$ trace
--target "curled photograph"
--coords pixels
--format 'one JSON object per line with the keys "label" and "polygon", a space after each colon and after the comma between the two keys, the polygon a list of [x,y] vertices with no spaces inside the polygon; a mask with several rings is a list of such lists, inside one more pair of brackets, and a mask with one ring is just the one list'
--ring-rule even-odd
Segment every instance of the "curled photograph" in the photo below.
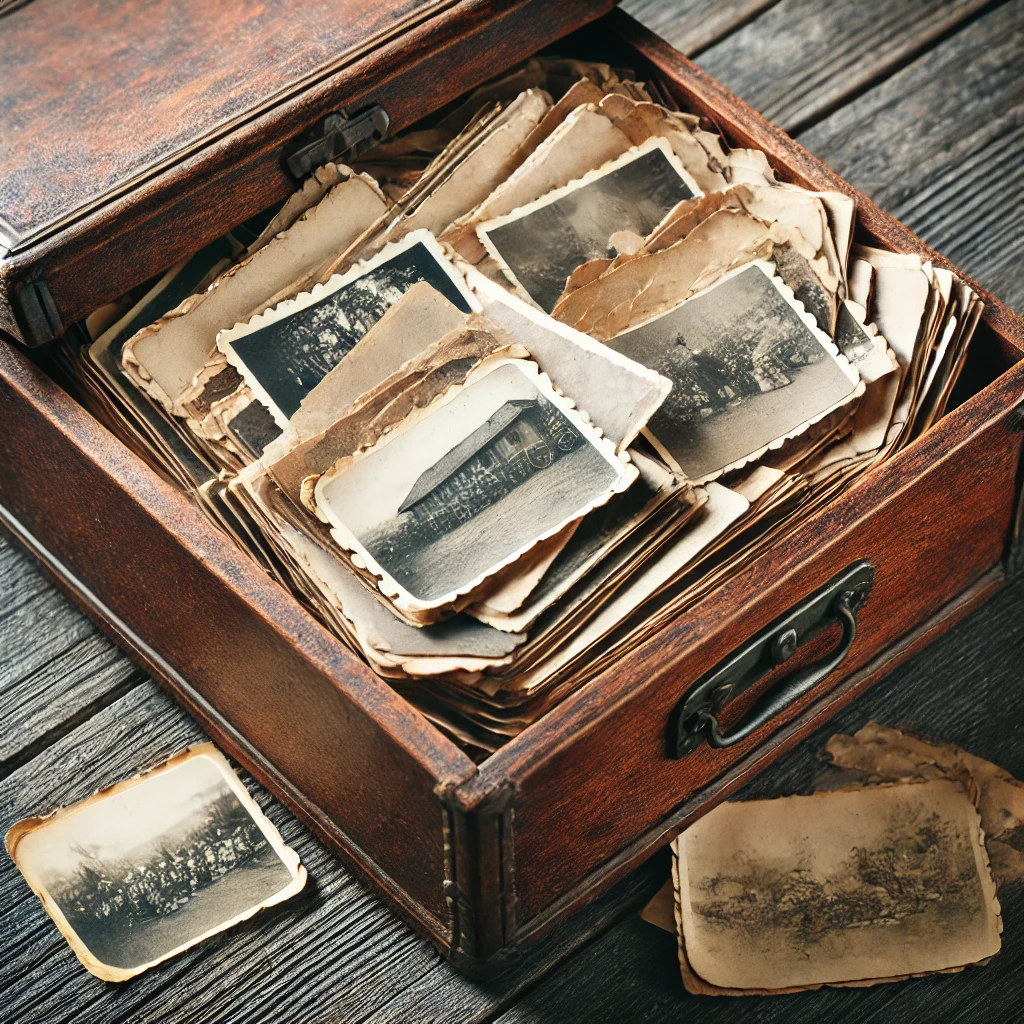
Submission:
{"label": "curled photograph", "polygon": [[478,232],[481,241],[522,295],[550,314],[561,294],[570,274],[586,261],[637,251],[644,239],[679,202],[702,194],[664,140],[652,139],[580,179],[504,216],[480,225]]}
{"label": "curled photograph", "polygon": [[95,975],[107,981],[123,981],[252,915],[260,909],[285,900],[303,889],[307,876],[294,851],[285,846],[275,827],[261,812],[227,762],[211,743],[184,751],[159,767],[43,818],[29,818],[13,826],[6,836],[7,850],[82,963]]}
{"label": "curled photograph", "polygon": [[757,261],[739,269],[665,313],[611,339],[610,347],[660,372],[674,381],[670,394],[648,423],[648,435],[659,451],[694,482],[704,482],[739,467],[774,444],[794,435],[858,394],[859,376],[776,275],[770,263]]}
{"label": "curled photograph", "polygon": [[351,351],[362,337],[417,283],[428,283],[464,314],[480,308],[453,264],[449,261],[431,233],[421,229],[388,246],[370,260],[268,310],[218,335],[218,346],[282,429],[307,395]]}

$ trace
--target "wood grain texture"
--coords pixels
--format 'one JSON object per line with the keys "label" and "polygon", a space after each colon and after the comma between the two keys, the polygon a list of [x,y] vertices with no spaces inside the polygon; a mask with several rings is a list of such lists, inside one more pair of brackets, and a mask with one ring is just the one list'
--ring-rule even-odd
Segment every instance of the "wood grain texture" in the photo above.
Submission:
{"label": "wood grain texture", "polygon": [[139,682],[142,677],[131,661],[69,602],[49,586],[39,569],[0,536],[0,593],[4,594],[0,617],[0,778],[41,745],[57,739],[100,707]]}
{"label": "wood grain texture", "polygon": [[36,0],[6,17],[0,37],[0,155],[0,218],[15,238],[26,239],[124,187],[162,161],[173,160],[239,120],[248,118],[353,52],[363,49],[412,15],[443,10],[452,0],[346,0],[343,5],[323,0],[283,0],[269,5],[240,0],[210,4],[195,0],[118,0],[112,4],[86,0]]}
{"label": "wood grain texture", "polygon": [[[740,573],[589,686],[567,698],[538,724],[537,734],[509,744],[481,767],[480,781],[500,775],[513,780],[518,790],[514,822],[517,908],[522,924],[656,825],[693,792],[726,771],[825,692],[861,668],[970,585],[1001,558],[1010,523],[1021,435],[1002,426],[986,438],[962,409],[912,449],[868,477],[748,569]],[[674,707],[700,675],[836,574],[860,559],[870,560],[876,571],[875,589],[859,616],[858,642],[839,670],[749,739],[722,751],[702,747],[678,762],[665,757],[665,735]],[[628,801],[621,800],[631,778],[644,778],[644,789]],[[729,709],[740,714],[760,692],[760,685]],[[977,503],[949,502],[949,494],[971,491]],[[1024,374],[1014,373],[1016,395],[1024,389]],[[971,437],[954,440],[958,424]],[[983,494],[980,478],[995,488]]]}
{"label": "wood grain texture", "polygon": [[[442,889],[447,864],[441,791],[475,770],[472,762],[314,620],[172,486],[161,480],[10,345],[0,345],[0,503],[91,591],[84,604],[198,715],[211,705],[217,709],[217,721],[203,717],[213,736],[263,779],[286,777],[293,806],[317,821],[354,860],[442,942],[451,935],[450,908]],[[116,524],[118,535],[132,538],[131,544],[115,544],[96,524]],[[411,857],[404,844],[411,836],[418,853]],[[146,641],[158,649],[147,654]]]}
{"label": "wood grain texture", "polygon": [[[101,621],[117,617],[159,649],[143,658],[227,748],[347,855],[439,943],[469,957],[500,948],[527,923],[561,901],[559,914],[594,897],[631,845],[654,850],[668,816],[693,791],[727,770],[730,762],[701,753],[684,767],[665,763],[663,737],[669,711],[702,662],[719,658],[770,617],[844,566],[836,559],[862,557],[858,538],[880,551],[900,613],[876,624],[850,664],[851,671],[983,574],[1002,553],[1020,438],[1005,429],[1006,397],[1024,390],[1017,370],[951,416],[914,450],[886,467],[866,486],[803,528],[803,540],[780,548],[751,575],[714,595],[717,610],[666,631],[622,666],[577,694],[476,772],[462,753],[431,728],[212,530],[179,495],[157,481],[26,360],[0,350],[0,404],[7,418],[0,436],[0,487],[12,509],[96,594],[79,597]],[[640,44],[680,91],[716,114],[731,137],[758,142],[798,182],[839,184],[830,171],[671,49],[648,35]],[[515,851],[485,865],[467,828],[454,850],[457,915],[449,902],[454,847],[445,844],[446,801],[460,801],[455,823],[511,788],[519,784],[515,822],[503,834],[514,838]],[[966,555],[955,546],[959,533],[975,527],[967,506],[951,504],[936,479],[938,466],[976,491],[977,543]],[[879,235],[898,249],[918,250],[916,238],[865,201]],[[908,546],[934,588],[915,591],[898,577]],[[135,546],[110,546],[93,528],[98,517],[136,539]],[[637,37],[636,23],[618,11],[595,30]],[[625,805],[615,798],[631,777],[649,780],[642,799]],[[1019,326],[997,326],[997,313],[985,332],[990,348],[997,328],[1010,349]],[[902,519],[920,501],[913,529],[901,542]],[[152,566],[176,582],[173,588],[152,586]],[[495,912],[492,895],[501,892],[509,915]],[[996,347],[991,376],[1007,367]],[[75,506],[75,494],[89,492],[89,509]],[[950,574],[935,568],[946,561],[957,566]]]}
{"label": "wood grain texture", "polygon": [[[651,895],[666,867],[665,860],[634,876],[574,925],[482,987],[466,980],[384,908],[299,822],[248,776],[242,775],[249,789],[305,865],[311,877],[304,891],[293,900],[207,942],[124,986],[107,985],[84,972],[6,855],[0,861],[0,991],[4,992],[4,1021],[13,1024],[117,1024],[140,1021],[180,1024],[218,1021],[310,1024],[315,1021],[473,1022],[489,1019],[593,933],[632,913]],[[151,682],[144,682],[0,782],[0,825],[4,830],[24,816],[49,811],[152,766],[184,746],[204,740],[198,726]]]}
{"label": "wood grain texture", "polygon": [[[147,1021],[397,1021],[492,1021],[543,975],[545,958],[561,956],[620,914],[622,906],[593,905],[495,983],[480,987],[458,976],[426,944],[413,937],[284,811],[257,788],[258,797],[313,870],[314,900],[245,925],[243,937],[225,936],[123,989],[101,986],[79,969],[49,923],[20,882],[0,872],[0,981],[5,996],[5,1021],[75,1020],[81,1024]],[[800,1000],[693,1001],[681,992],[671,939],[634,920],[578,954],[563,977],[536,988],[506,1019],[519,1021],[672,1019],[729,1014],[731,1020],[774,1020],[802,1005]],[[147,683],[112,704],[10,776],[44,807],[73,797],[79,775],[84,789],[134,773],[165,741],[180,744],[196,736],[193,726]],[[875,696],[891,693],[897,679],[910,678],[915,701],[930,710],[938,737],[956,739],[980,753],[987,715],[983,698],[971,716],[969,704],[999,691],[996,720],[1005,734],[1018,726],[1020,682],[1005,666],[1022,664],[1023,651],[1011,628],[1024,610],[1018,600],[989,633],[977,627],[994,603],[944,645],[947,661],[925,662],[923,672],[899,674],[855,706],[869,715]],[[971,1012],[984,1005],[987,1019],[1015,1019],[1024,971],[1022,957],[1012,958],[1021,930],[1008,929],[1004,953],[990,968],[951,979],[932,979],[858,993],[824,993],[805,1018],[871,1019],[918,1020],[973,1020]],[[22,706],[46,721],[47,686],[29,680],[75,658],[94,638],[91,633],[63,648],[17,608],[49,609],[43,588],[29,583],[19,598],[0,600],[0,618],[8,611],[19,626],[7,635],[33,639],[11,661],[24,661],[29,673],[13,672],[24,685]],[[1022,161],[1010,127],[1001,176],[979,172],[971,179],[977,198],[965,199],[952,184],[934,207],[941,222],[1000,189],[1012,201]],[[780,765],[769,778],[792,765],[791,775],[780,776],[781,792],[799,789],[817,768],[813,755],[831,728]],[[643,3],[651,20],[661,15],[661,27],[699,4],[660,5]],[[962,261],[986,257],[987,235],[974,232],[964,243]],[[953,95],[967,68],[952,61],[940,86]],[[49,617],[50,631],[76,636],[82,619]],[[1014,49],[1004,47],[1003,63],[989,69],[1004,97],[1014,93],[998,69],[1014,59]],[[0,782],[0,826],[10,825],[13,809]],[[914,181],[912,161],[898,164],[892,180]],[[923,157],[933,153],[927,131],[912,131]],[[1021,774],[1019,743],[1014,758],[987,754]],[[908,102],[906,94],[897,90],[877,112]],[[831,6],[837,19],[857,16],[848,4]],[[0,587],[9,579],[9,563],[0,549]],[[846,127],[850,139],[864,136],[866,121]],[[968,721],[977,727],[958,737],[951,726]],[[985,82],[968,77],[971,92],[984,92]],[[991,670],[992,694],[977,680]],[[999,104],[988,107],[990,117],[1000,117]],[[1006,912],[1020,914],[1019,897]],[[934,1016],[936,998],[947,1016]]]}
{"label": "wood grain texture", "polygon": [[780,127],[793,134],[918,54],[977,11],[989,5],[990,0],[903,0],[897,3],[875,0],[847,4],[823,3],[818,0],[783,0],[699,56],[701,67]]}
{"label": "wood grain texture", "polygon": [[[800,1024],[832,1020],[860,1024],[878,1020],[940,1024],[974,1024],[982,1020],[1018,1020],[1024,1002],[1024,882],[1016,882],[999,892],[1004,924],[1003,951],[986,967],[863,989],[829,989],[787,997],[718,998],[689,996],[681,986],[674,937],[634,917],[617,926],[498,1019],[499,1024],[610,1022],[632,1020],[699,1020],[704,1024],[735,1024],[744,1020],[764,1024]],[[826,770],[816,755],[834,732],[852,732],[871,720],[954,742],[1024,778],[1024,745],[1020,741],[1020,702],[1024,660],[1024,579],[1020,579],[974,615],[884,681],[736,795],[738,799],[756,799],[810,791],[814,778]]]}
{"label": "wood grain texture", "polygon": [[[283,149],[331,112],[380,103],[389,114],[395,132],[610,8],[612,0],[577,0],[570,4],[531,0],[443,0],[445,10],[337,68],[326,68],[312,86],[279,98],[269,109],[253,109],[248,119],[202,146],[180,151],[121,194],[109,192],[91,212],[83,207],[67,225],[25,245],[0,264],[0,327],[30,344],[43,343],[15,316],[25,276],[42,275],[64,327],[217,238],[236,224],[286,197],[295,187],[282,162]],[[314,7],[328,24],[339,19],[320,0]]]}
{"label": "wood grain texture", "polygon": [[622,8],[687,56],[693,57],[724,38],[775,4],[779,0],[678,0],[669,4],[663,0],[622,0]]}
{"label": "wood grain texture", "polygon": [[799,140],[844,177],[904,222],[1018,312],[1024,312],[1024,276],[1020,272],[1024,247],[1024,1],[1011,0],[970,25],[903,70],[801,135]]}

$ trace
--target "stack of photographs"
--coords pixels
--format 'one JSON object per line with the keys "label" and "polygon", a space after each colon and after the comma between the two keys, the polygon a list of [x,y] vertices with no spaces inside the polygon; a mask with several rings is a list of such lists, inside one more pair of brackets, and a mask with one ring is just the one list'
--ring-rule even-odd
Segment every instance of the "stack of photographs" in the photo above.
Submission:
{"label": "stack of photographs", "polygon": [[199,252],[143,291],[92,315],[61,355],[85,402],[162,474],[185,488],[214,521],[356,653],[474,756],[484,757],[730,576],[944,415],[983,304],[969,286],[927,261],[855,244],[856,202],[843,193],[809,191],[778,180],[762,152],[729,148],[695,116],[674,109],[664,89],[603,65],[536,57],[425,123],[384,142],[354,166],[326,165],[278,211]]}

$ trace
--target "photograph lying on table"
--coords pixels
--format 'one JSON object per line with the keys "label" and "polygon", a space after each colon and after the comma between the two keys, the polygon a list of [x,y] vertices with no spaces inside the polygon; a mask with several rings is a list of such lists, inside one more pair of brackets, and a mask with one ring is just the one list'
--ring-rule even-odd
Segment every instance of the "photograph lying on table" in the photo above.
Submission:
{"label": "photograph lying on table", "polygon": [[985,961],[1001,949],[1000,911],[976,806],[963,786],[946,778],[933,781],[875,785],[756,801],[723,803],[680,835],[672,847],[680,962],[687,990],[708,995],[774,994],[828,985],[865,984],[960,968]]}
{"label": "photograph lying on table", "polygon": [[572,271],[589,260],[634,252],[665,215],[681,201],[702,194],[664,140],[652,139],[606,165],[524,207],[478,226],[478,236],[518,291],[548,313],[554,308]]}
{"label": "photograph lying on table", "polygon": [[397,300],[416,284],[424,281],[465,314],[479,310],[479,305],[430,232],[421,229],[386,247],[372,259],[316,287],[218,335],[216,344],[283,429],[308,393],[334,368]]}
{"label": "photograph lying on table", "polygon": [[631,484],[638,473],[553,390],[534,362],[501,359],[482,364],[461,389],[454,389],[437,405],[367,450],[342,460],[318,481],[314,495],[319,516],[331,524],[336,541],[362,559],[371,573],[380,578],[380,589],[400,608],[411,611],[445,606],[533,548]]}
{"label": "photograph lying on table", "polygon": [[290,898],[302,889],[307,877],[296,853],[284,844],[275,826],[264,816],[222,754],[210,743],[184,750],[159,767],[42,818],[25,819],[12,827],[5,838],[8,852],[83,965],[103,981],[123,981],[274,904]]}
{"label": "photograph lying on table", "polygon": [[857,373],[764,260],[729,273],[711,287],[609,342],[612,348],[664,374],[673,381],[673,390],[648,424],[649,437],[661,454],[695,482],[704,482],[739,467],[788,438],[793,437],[864,391]]}

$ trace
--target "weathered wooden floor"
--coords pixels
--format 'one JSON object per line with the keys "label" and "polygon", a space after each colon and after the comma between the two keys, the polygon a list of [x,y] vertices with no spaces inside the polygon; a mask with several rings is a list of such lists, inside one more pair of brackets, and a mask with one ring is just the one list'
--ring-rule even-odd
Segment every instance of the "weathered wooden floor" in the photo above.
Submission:
{"label": "weathered wooden floor", "polygon": [[[687,996],[678,977],[673,937],[637,919],[636,897],[666,865],[658,859],[501,978],[482,986],[463,979],[378,903],[282,806],[247,778],[251,790],[308,867],[311,881],[303,895],[123,986],[104,984],[83,971],[7,857],[0,857],[0,1016],[4,1024],[171,1022],[499,1022],[759,1021],[1012,1021],[1024,1015],[1024,884],[1003,891],[1004,951],[987,967],[870,989],[832,990],[782,998],[714,999]],[[626,0],[624,6],[782,126],[1021,313],[1024,307],[1024,0],[901,0],[890,4],[869,0]],[[0,829],[133,774],[202,735],[195,724],[45,581],[34,565],[0,538]],[[805,790],[818,770],[817,751],[832,731],[856,729],[870,718],[954,741],[1024,777],[1024,744],[1020,730],[1024,672],[1024,578],[818,733],[743,792],[749,797]],[[604,928],[597,940],[579,940],[597,922]]]}

